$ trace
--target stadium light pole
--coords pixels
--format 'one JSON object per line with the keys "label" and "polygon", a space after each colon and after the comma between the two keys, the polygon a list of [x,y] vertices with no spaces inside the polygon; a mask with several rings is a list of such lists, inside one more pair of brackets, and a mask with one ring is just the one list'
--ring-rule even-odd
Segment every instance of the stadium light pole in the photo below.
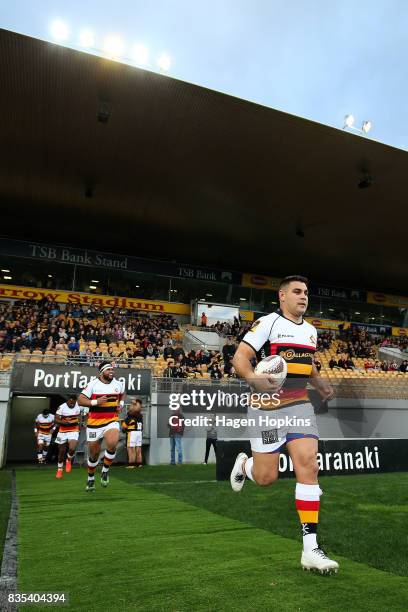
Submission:
{"label": "stadium light pole", "polygon": [[347,114],[344,119],[344,123],[343,128],[344,130],[348,129],[358,133],[361,135],[365,135],[371,130],[372,126],[372,121],[368,120],[363,121],[361,128],[357,128],[354,126],[355,120],[354,116],[351,114]]}

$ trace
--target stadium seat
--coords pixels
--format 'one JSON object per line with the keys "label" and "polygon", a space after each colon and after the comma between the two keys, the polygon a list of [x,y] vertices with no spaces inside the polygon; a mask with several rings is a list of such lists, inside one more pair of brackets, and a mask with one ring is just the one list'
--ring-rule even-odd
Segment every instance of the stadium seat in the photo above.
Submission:
{"label": "stadium seat", "polygon": [[6,371],[10,369],[12,365],[13,361],[12,358],[6,357],[2,357],[0,361],[0,370]]}

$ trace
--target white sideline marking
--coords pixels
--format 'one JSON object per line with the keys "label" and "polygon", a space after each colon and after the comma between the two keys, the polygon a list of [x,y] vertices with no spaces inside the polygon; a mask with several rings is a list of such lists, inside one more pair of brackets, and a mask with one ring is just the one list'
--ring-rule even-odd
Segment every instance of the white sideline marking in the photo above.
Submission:
{"label": "white sideline marking", "polygon": [[215,480],[206,480],[184,481],[177,481],[155,482],[143,482],[143,481],[132,483],[133,484],[142,486],[147,485],[161,485],[159,486],[166,485],[171,485],[190,484],[194,484],[215,483],[219,481]]}

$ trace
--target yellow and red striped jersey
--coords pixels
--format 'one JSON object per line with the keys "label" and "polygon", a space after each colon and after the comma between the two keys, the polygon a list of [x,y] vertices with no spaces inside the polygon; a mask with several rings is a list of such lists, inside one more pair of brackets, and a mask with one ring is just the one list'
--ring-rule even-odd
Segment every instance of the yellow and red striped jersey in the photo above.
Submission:
{"label": "yellow and red striped jersey", "polygon": [[45,417],[41,412],[36,418],[35,424],[37,429],[37,433],[45,434],[46,435],[50,435],[54,425],[54,415],[50,413]]}
{"label": "yellow and red striped jersey", "polygon": [[108,424],[119,420],[120,405],[120,401],[124,395],[124,382],[114,379],[107,384],[98,378],[91,380],[81,393],[91,400],[104,396],[108,396],[106,402],[101,405],[95,406],[89,408],[87,427],[97,428],[102,427]]}
{"label": "yellow and red striped jersey", "polygon": [[70,408],[67,403],[62,403],[64,404],[60,405],[56,413],[64,423],[59,426],[59,432],[63,433],[70,432],[79,431],[79,419],[81,412],[80,406],[76,403],[74,407]]}
{"label": "yellow and red striped jersey", "polygon": [[125,431],[143,431],[143,417],[142,412],[134,415],[127,415],[125,419],[122,423],[122,429]]}
{"label": "yellow and red striped jersey", "polygon": [[261,360],[270,355],[279,355],[287,361],[288,375],[280,395],[280,407],[304,403],[309,401],[306,388],[307,380],[311,376],[313,367],[313,357],[316,350],[317,338],[317,331],[311,324],[304,320],[300,323],[295,323],[283,316],[281,310],[277,311],[257,319],[242,340],[254,349],[258,360]]}

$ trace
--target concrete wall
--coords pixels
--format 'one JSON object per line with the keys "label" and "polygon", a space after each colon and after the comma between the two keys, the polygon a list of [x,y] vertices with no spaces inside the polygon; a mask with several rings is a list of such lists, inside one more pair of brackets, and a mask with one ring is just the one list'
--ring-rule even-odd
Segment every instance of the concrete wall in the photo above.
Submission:
{"label": "concrete wall", "polygon": [[[170,441],[168,437],[163,438],[159,438],[157,434],[158,412],[161,408],[157,404],[157,393],[153,392],[151,398],[151,412],[150,435],[150,443],[149,448],[146,454],[146,458],[148,463],[153,465],[170,463]],[[183,461],[189,463],[203,463],[205,456],[205,438],[192,438],[184,437],[182,442],[183,448]],[[209,463],[215,462],[215,458],[213,449],[210,450]]]}
{"label": "concrete wall", "polygon": [[[321,439],[347,439],[406,438],[408,430],[408,402],[404,400],[379,400],[369,399],[365,400],[337,399],[330,403],[329,412],[317,416]],[[9,402],[9,388],[0,388],[0,468],[4,463],[7,457],[7,461],[35,461],[35,442],[33,432],[33,423],[36,416],[45,405],[49,405],[49,399],[15,397]],[[146,434],[144,442],[151,442],[143,448],[146,461],[152,465],[170,463],[170,442],[168,437],[159,437],[157,432],[158,412],[167,408],[161,393],[160,405],[158,405],[158,394],[153,392],[151,398],[151,416],[148,418],[149,407],[148,402],[145,403],[146,419]],[[205,446],[205,432],[203,427],[200,438],[192,438],[185,436],[183,440],[184,461],[188,463],[200,463],[204,462]],[[220,428],[218,434],[219,439],[230,440],[237,439],[234,435]],[[126,453],[122,439],[117,460],[126,461]],[[213,449],[211,449],[209,461],[215,461]],[[85,437],[83,432],[81,438]]]}
{"label": "concrete wall", "polygon": [[[361,400],[337,399],[330,402],[329,413],[317,414],[317,420],[320,436],[323,440],[338,439],[360,439],[393,438],[397,439],[406,438],[408,434],[408,402],[404,400],[377,400],[373,399]],[[151,426],[150,445],[147,457],[148,464],[154,464],[170,463],[170,443],[168,438],[159,437],[157,432],[158,416],[158,411],[165,410],[167,415],[167,407],[163,402],[163,394],[153,393],[151,401]],[[183,436],[184,461],[190,463],[202,463],[204,459],[205,447],[205,432],[203,427],[201,434],[202,438]],[[218,438],[224,440],[239,440],[240,438],[232,436],[230,428],[218,428]],[[210,462],[214,461],[213,449],[211,449]],[[245,434],[241,439],[246,439]],[[160,398],[158,405],[158,394]]]}

